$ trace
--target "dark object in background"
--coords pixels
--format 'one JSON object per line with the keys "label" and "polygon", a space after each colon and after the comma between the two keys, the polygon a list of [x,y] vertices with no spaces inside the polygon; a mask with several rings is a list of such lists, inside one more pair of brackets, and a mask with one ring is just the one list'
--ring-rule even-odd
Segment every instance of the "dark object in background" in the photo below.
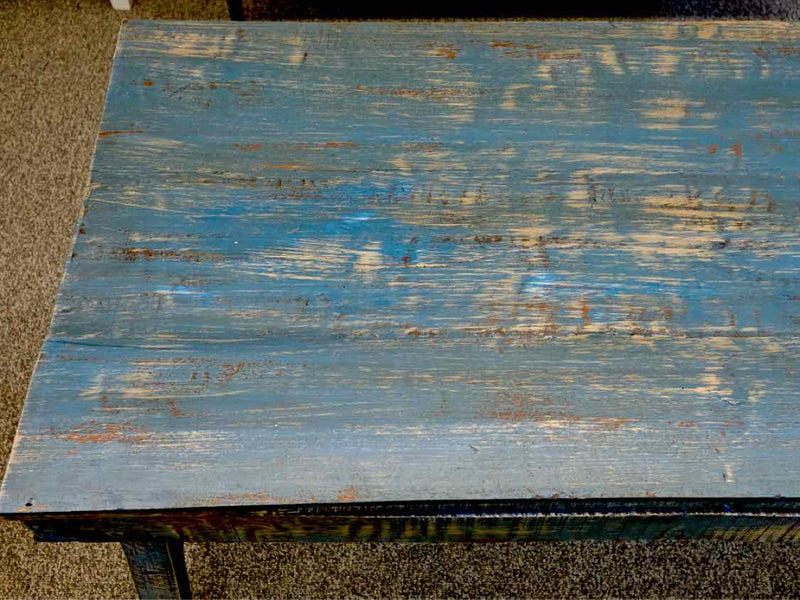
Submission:
{"label": "dark object in background", "polygon": [[539,2],[511,0],[477,3],[448,1],[412,0],[396,3],[356,0],[333,1],[329,0],[228,0],[232,20],[375,19],[474,19],[533,18],[731,18],[795,20],[800,18],[800,0],[653,0],[637,2],[615,0],[584,5],[579,2]]}
{"label": "dark object in background", "polygon": [[242,4],[242,0],[227,0],[228,6],[229,11],[231,20],[237,21],[241,21],[245,19]]}

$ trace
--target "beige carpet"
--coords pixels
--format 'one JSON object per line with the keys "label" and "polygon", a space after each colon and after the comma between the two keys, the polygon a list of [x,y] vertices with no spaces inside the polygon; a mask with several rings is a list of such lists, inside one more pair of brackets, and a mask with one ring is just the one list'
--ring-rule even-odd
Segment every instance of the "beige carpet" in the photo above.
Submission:
{"label": "beige carpet", "polygon": [[[186,547],[192,584],[196,597],[499,597],[800,597],[800,546],[733,543],[562,543],[429,546],[417,545],[194,545]],[[86,190],[89,166],[120,20],[105,0],[0,0],[0,471],[4,470],[29,378],[47,326],[72,229]],[[0,523],[0,598],[132,597],[134,590],[119,545],[34,544],[31,535],[18,524]],[[132,16],[156,18],[228,18],[224,0],[177,0],[173,2],[136,0]]]}

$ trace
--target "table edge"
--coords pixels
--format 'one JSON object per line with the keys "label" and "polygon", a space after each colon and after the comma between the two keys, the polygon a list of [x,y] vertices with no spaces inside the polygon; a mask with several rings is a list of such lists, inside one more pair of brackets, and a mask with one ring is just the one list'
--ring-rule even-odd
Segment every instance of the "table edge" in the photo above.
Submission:
{"label": "table edge", "polygon": [[342,542],[353,541],[384,542],[491,542],[592,539],[600,540],[671,539],[701,538],[726,540],[800,542],[800,498],[680,498],[536,499],[528,500],[373,502],[293,505],[264,505],[196,507],[182,509],[0,514],[0,518],[21,521],[32,530],[38,541],[59,541],[104,542],[159,539],[192,542]]}

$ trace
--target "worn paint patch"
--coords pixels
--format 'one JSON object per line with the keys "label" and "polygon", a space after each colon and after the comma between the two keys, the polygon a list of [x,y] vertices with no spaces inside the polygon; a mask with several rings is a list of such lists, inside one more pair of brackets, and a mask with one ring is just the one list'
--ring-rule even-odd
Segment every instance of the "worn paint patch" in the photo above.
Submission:
{"label": "worn paint patch", "polygon": [[121,423],[101,423],[90,420],[82,423],[68,430],[52,431],[57,438],[79,443],[103,443],[116,442],[132,444],[139,444],[147,440],[147,432],[143,427],[135,425],[128,421]]}
{"label": "worn paint patch", "polygon": [[134,134],[139,134],[143,133],[143,129],[134,129],[130,130],[102,130],[98,133],[99,137],[103,137],[115,135]]}

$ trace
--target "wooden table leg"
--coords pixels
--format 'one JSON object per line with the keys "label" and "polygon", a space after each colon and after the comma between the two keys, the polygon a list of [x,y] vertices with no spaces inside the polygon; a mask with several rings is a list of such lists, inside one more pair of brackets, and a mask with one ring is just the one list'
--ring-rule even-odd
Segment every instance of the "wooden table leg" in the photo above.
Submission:
{"label": "wooden table leg", "polygon": [[126,542],[122,543],[139,597],[143,599],[189,599],[191,595],[182,542],[178,541],[160,541],[158,542]]}
{"label": "wooden table leg", "polygon": [[231,20],[237,21],[241,21],[245,20],[243,6],[243,0],[228,0],[228,5],[229,13]]}

